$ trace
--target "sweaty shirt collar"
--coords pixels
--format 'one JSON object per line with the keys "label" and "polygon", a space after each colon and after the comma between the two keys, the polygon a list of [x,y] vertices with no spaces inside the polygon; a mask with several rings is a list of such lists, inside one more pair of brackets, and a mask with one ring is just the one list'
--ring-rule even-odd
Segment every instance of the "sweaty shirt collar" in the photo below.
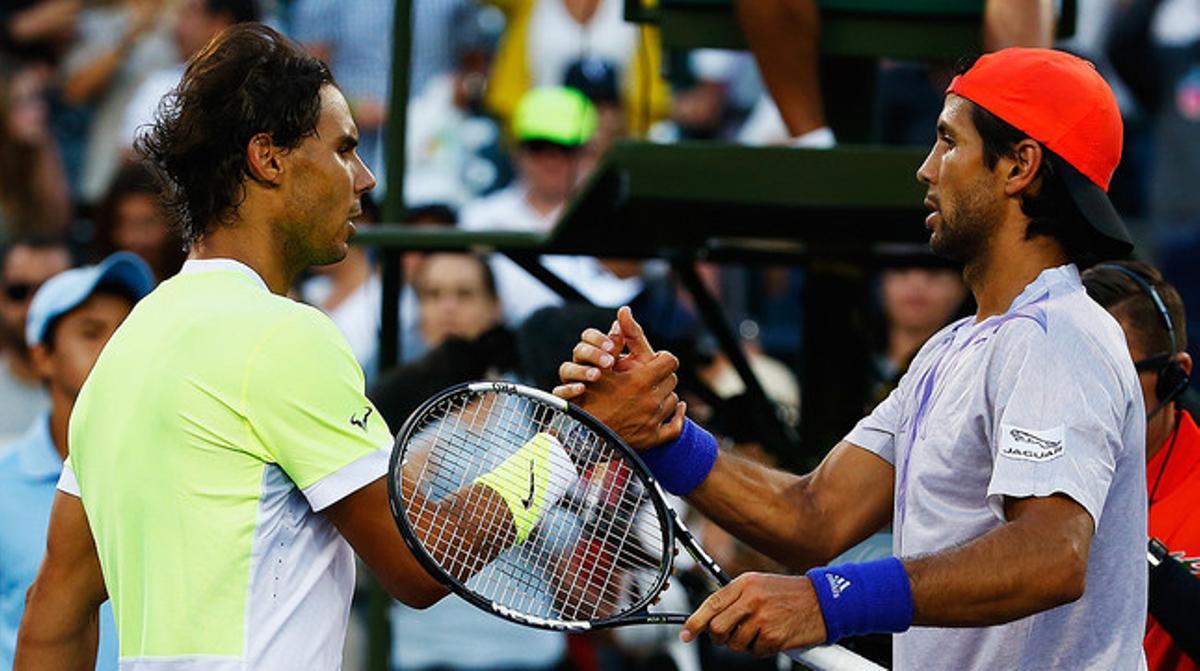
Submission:
{"label": "sweaty shirt collar", "polygon": [[1051,287],[1064,286],[1070,289],[1082,289],[1082,284],[1078,268],[1072,263],[1062,265],[1045,269],[1031,282],[1024,289],[1014,300],[1006,312],[1011,312],[1032,302],[1039,300]]}
{"label": "sweaty shirt collar", "polygon": [[235,270],[242,273],[251,278],[264,289],[269,291],[269,287],[256,271],[242,262],[228,258],[213,258],[209,259],[187,259],[178,274],[183,274],[207,272],[217,270]]}

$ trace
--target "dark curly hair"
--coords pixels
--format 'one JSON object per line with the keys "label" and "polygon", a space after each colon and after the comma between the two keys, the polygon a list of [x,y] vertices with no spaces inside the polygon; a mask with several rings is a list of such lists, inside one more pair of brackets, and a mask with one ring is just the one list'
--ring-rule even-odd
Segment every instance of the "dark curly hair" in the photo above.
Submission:
{"label": "dark curly hair", "polygon": [[245,179],[255,179],[249,169],[246,148],[252,136],[265,132],[276,146],[292,149],[315,132],[321,109],[320,89],[335,82],[327,66],[275,30],[257,23],[242,23],[226,30],[189,61],[180,84],[162,101],[151,129],[139,138],[135,148],[150,161],[162,185],[164,205],[189,245],[214,226],[228,223],[245,198]]}

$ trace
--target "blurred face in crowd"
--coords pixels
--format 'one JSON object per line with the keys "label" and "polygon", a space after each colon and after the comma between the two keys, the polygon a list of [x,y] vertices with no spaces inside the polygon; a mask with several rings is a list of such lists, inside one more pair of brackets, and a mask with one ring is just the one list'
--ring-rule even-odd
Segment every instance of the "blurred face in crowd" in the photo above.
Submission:
{"label": "blurred face in crowd", "polygon": [[482,259],[467,254],[435,253],[426,257],[422,263],[414,284],[419,298],[422,337],[431,348],[452,336],[473,340],[499,322],[501,315],[498,299],[487,285]]}
{"label": "blurred face in crowd", "polygon": [[7,90],[0,93],[0,107],[5,110],[4,127],[2,136],[19,145],[31,146],[45,141],[48,133],[48,107],[43,96],[43,91],[46,75],[41,69],[33,67],[22,67],[14,73],[8,83]]}
{"label": "blurred face in crowd", "polygon": [[596,101],[597,117],[597,130],[587,144],[580,149],[580,160],[578,182],[584,179],[594,171],[600,160],[612,145],[614,141],[626,135],[625,113],[618,103],[612,103]]}
{"label": "blurred face in crowd", "polygon": [[984,162],[982,140],[971,117],[971,102],[952,94],[947,97],[937,123],[937,137],[932,150],[918,170],[917,178],[928,186],[925,205],[933,210],[926,220],[926,226],[931,231],[930,246],[937,255],[967,264],[983,255],[994,231],[1002,220],[1004,212],[1003,180],[997,178],[994,170],[989,170]]}
{"label": "blurred face in crowd", "polygon": [[579,176],[580,149],[540,140],[521,142],[517,157],[516,166],[521,178],[533,194],[540,200],[564,203]]}
{"label": "blurred face in crowd", "polygon": [[3,266],[0,272],[0,330],[5,346],[13,346],[19,351],[24,351],[24,332],[25,322],[31,300],[38,287],[49,278],[70,268],[71,262],[70,255],[65,247],[36,247],[19,244],[11,248],[3,260]]}
{"label": "blurred face in crowd", "polygon": [[233,24],[224,13],[209,13],[206,0],[186,0],[178,15],[174,31],[176,42],[182,58],[186,60],[202,49],[216,34]]}
{"label": "blurred face in crowd", "polygon": [[31,349],[33,362],[38,373],[47,383],[53,394],[74,400],[95,363],[102,349],[116,329],[132,309],[132,302],[127,297],[105,292],[97,292],[76,308],[55,320],[51,328],[51,338]]}
{"label": "blurred face in crowd", "polygon": [[[457,220],[452,213],[445,212],[443,213],[430,213],[414,217],[405,222],[409,224],[421,226],[440,226],[448,228],[454,228]],[[416,277],[427,254],[421,251],[409,251],[403,253],[401,259],[402,270],[405,278],[412,278]]]}
{"label": "blurred face in crowd", "polygon": [[335,86],[326,85],[321,88],[321,112],[315,134],[304,139],[298,147],[282,155],[286,164],[284,188],[284,209],[280,233],[286,256],[300,268],[335,263],[346,256],[348,240],[356,230],[350,220],[362,214],[361,197],[375,186],[375,178],[357,154],[358,133],[345,98]]}
{"label": "blurred face in crowd", "polygon": [[888,270],[882,276],[882,303],[889,326],[903,330],[933,333],[947,322],[966,298],[966,288],[959,272],[948,269],[908,268]]}
{"label": "blurred face in crowd", "polygon": [[112,239],[115,249],[131,251],[139,256],[155,269],[161,268],[168,251],[167,246],[176,242],[171,232],[169,221],[159,205],[156,197],[150,194],[133,192],[124,196],[115,206]]}

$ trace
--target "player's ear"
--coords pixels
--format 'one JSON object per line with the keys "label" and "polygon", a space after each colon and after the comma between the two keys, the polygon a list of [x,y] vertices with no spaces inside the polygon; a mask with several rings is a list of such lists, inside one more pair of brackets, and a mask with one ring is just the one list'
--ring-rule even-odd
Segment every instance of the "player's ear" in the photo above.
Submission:
{"label": "player's ear", "polygon": [[1040,184],[1036,184],[1041,169],[1042,163],[1045,159],[1044,152],[1040,144],[1034,140],[1027,138],[1015,144],[1011,156],[1001,159],[1005,170],[1005,195],[1014,196],[1022,193],[1032,188],[1040,188]]}
{"label": "player's ear", "polygon": [[278,184],[283,172],[282,149],[274,144],[270,136],[266,133],[259,133],[251,137],[247,145],[247,162],[251,176],[257,181],[272,184]]}
{"label": "player's ear", "polygon": [[1190,376],[1193,370],[1193,360],[1188,352],[1179,352],[1175,355],[1175,359],[1187,374]]}

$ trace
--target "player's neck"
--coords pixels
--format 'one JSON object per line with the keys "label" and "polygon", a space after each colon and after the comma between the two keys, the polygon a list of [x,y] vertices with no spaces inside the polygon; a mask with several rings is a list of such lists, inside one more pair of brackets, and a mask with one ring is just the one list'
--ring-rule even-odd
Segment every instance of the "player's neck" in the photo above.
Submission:
{"label": "player's neck", "polygon": [[1007,312],[1018,295],[1045,270],[1065,264],[1069,262],[1060,244],[1054,239],[1047,236],[1036,236],[1031,239],[1025,239],[1024,234],[1026,223],[1017,221],[1017,225],[1002,225],[979,259],[968,262],[964,269],[964,279],[974,296],[978,309],[976,316],[978,321]]}
{"label": "player's neck", "polygon": [[264,281],[272,293],[286,295],[300,269],[292,269],[286,262],[278,244],[267,234],[268,228],[263,226],[254,226],[242,221],[236,221],[229,224],[216,226],[192,245],[189,258],[196,259],[229,258],[238,261],[252,268]]}

